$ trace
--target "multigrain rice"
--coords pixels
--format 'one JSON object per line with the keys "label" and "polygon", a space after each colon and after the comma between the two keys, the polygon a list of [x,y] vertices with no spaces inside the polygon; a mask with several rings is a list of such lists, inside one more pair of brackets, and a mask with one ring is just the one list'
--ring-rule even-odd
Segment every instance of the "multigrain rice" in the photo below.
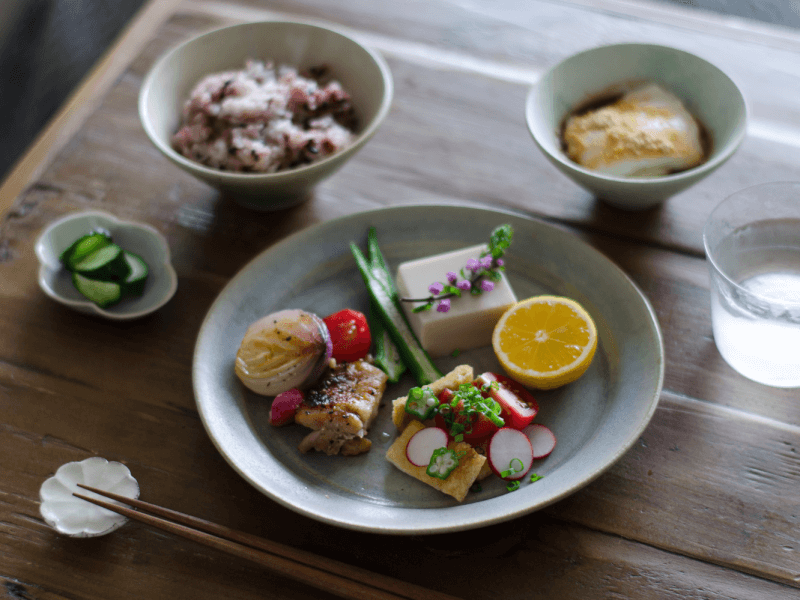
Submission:
{"label": "multigrain rice", "polygon": [[196,85],[184,106],[182,125],[172,139],[173,147],[184,156],[207,166],[229,171],[267,173],[293,168],[320,160],[346,147],[353,141],[356,121],[349,95],[337,81],[329,78],[327,66],[313,67],[302,75],[292,67],[248,59],[243,70],[222,72],[206,76]]}

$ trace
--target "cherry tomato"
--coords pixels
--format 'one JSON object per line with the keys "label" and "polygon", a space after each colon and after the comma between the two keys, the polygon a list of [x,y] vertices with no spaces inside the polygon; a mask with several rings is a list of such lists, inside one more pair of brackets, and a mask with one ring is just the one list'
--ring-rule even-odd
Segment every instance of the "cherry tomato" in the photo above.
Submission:
{"label": "cherry tomato", "polygon": [[[475,445],[487,440],[497,431],[498,426],[482,414],[473,414],[467,423],[467,416],[459,414],[463,408],[463,404],[459,403],[454,409],[449,408],[449,404],[453,397],[453,393],[448,390],[444,390],[438,397],[443,406],[448,405],[444,408],[440,407],[440,412],[434,417],[435,425],[445,430],[450,438],[454,437],[451,431],[451,426],[453,422],[464,425],[465,430],[463,436],[464,441],[472,445]],[[446,417],[443,413],[448,413]]]}
{"label": "cherry tomato", "polygon": [[438,399],[441,404],[449,404],[452,400],[455,394],[452,390],[448,388],[444,388],[438,395]]}
{"label": "cherry tomato", "polygon": [[363,358],[367,355],[371,347],[371,336],[367,320],[363,313],[350,309],[344,309],[323,319],[331,336],[332,346],[332,355],[337,361],[350,362]]}
{"label": "cherry tomato", "polygon": [[500,404],[502,409],[501,416],[505,422],[506,426],[521,430],[532,422],[539,410],[538,404],[533,396],[520,384],[515,380],[500,374],[487,372],[478,376],[473,384],[481,390],[484,385],[497,382],[496,388],[483,393],[484,397],[490,396]]}

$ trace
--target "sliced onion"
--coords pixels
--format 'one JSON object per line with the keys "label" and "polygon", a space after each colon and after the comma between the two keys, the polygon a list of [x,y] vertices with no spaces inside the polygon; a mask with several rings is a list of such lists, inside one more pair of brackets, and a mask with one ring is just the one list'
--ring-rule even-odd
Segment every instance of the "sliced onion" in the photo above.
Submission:
{"label": "sliced onion", "polygon": [[271,314],[256,321],[247,329],[236,356],[235,372],[244,385],[256,393],[267,396],[275,396],[293,388],[303,389],[313,384],[322,374],[331,358],[332,344],[328,330],[321,318],[314,314],[297,309],[288,309]]}

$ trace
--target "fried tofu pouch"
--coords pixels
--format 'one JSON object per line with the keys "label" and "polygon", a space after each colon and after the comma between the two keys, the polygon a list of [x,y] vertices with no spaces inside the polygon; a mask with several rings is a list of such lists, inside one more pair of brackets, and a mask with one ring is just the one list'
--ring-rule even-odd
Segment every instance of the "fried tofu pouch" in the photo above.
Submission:
{"label": "fried tofu pouch", "polygon": [[484,456],[480,455],[468,444],[463,442],[452,444],[449,447],[459,453],[463,451],[464,455],[459,459],[459,464],[446,479],[441,479],[427,475],[425,466],[417,466],[408,461],[406,454],[406,446],[413,435],[426,427],[421,421],[413,419],[388,450],[386,456],[389,461],[403,472],[421,481],[454,498],[459,502],[463,501],[472,485],[476,480],[487,460]]}
{"label": "fried tofu pouch", "polygon": [[[445,389],[457,390],[461,384],[470,383],[474,380],[474,371],[471,365],[459,365],[449,373],[441,378],[431,383],[428,387],[437,395]],[[405,411],[405,405],[407,401],[407,395],[394,400],[392,418],[393,422],[399,431],[403,431],[411,421],[416,420]]]}
{"label": "fried tofu pouch", "polygon": [[[400,470],[439,490],[456,498],[459,502],[463,500],[472,484],[489,476],[492,472],[485,456],[477,452],[466,442],[449,446],[458,452],[462,450],[466,451],[457,468],[444,480],[428,476],[425,467],[419,467],[410,463],[406,457],[406,446],[411,437],[426,425],[406,412],[405,407],[407,395],[393,401],[392,419],[397,429],[402,431],[401,436],[397,438],[386,454],[387,459]],[[457,390],[460,385],[471,383],[474,379],[474,371],[471,365],[460,365],[444,376],[428,385],[437,396],[444,389]]]}

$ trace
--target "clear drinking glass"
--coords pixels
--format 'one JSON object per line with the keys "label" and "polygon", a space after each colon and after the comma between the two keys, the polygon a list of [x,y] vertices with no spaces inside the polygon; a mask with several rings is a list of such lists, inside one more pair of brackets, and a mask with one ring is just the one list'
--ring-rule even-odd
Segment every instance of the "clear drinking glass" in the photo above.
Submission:
{"label": "clear drinking glass", "polygon": [[717,348],[728,364],[742,375],[760,383],[777,387],[800,387],[800,182],[762,184],[745,189],[727,198],[713,210],[705,226],[703,236],[710,274],[712,329]]}

